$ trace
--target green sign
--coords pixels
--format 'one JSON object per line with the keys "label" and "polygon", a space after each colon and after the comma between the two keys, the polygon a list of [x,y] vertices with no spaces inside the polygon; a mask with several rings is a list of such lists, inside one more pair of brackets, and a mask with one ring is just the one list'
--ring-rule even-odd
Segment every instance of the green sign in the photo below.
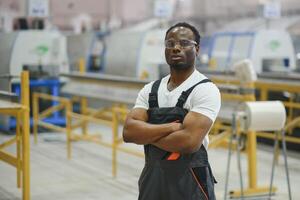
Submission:
{"label": "green sign", "polygon": [[276,51],[281,45],[279,41],[277,40],[271,40],[268,45],[268,46],[272,51]]}
{"label": "green sign", "polygon": [[34,51],[35,53],[40,56],[44,56],[49,50],[49,47],[43,44],[39,45],[34,49]]}

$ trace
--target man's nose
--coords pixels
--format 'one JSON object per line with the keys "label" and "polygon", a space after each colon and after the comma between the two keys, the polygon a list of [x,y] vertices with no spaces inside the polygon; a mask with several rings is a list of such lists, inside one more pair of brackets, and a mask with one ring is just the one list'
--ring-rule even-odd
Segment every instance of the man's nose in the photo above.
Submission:
{"label": "man's nose", "polygon": [[173,52],[180,52],[181,50],[181,46],[179,44],[175,44],[174,49],[173,47]]}

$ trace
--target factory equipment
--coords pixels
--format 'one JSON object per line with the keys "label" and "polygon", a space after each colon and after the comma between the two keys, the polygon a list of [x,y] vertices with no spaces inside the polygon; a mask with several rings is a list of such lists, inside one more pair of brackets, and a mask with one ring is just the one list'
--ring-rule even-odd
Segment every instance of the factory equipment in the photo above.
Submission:
{"label": "factory equipment", "polygon": [[66,77],[70,80],[62,88],[62,93],[75,96],[99,99],[103,100],[107,100],[115,103],[134,104],[137,96],[140,89],[142,89],[144,85],[148,83],[148,81],[145,81],[134,78],[124,77],[118,76],[89,73],[82,74],[79,72],[72,72],[70,73],[62,74],[62,76]]}
{"label": "factory equipment", "polygon": [[[273,138],[276,140],[278,136],[268,131],[290,130],[289,124],[292,123],[291,126],[295,126],[295,122],[286,122],[286,112],[284,106],[286,106],[286,102],[273,101],[271,102],[265,101],[268,99],[260,99],[264,101],[255,102],[255,88],[257,83],[269,81],[268,80],[258,79],[254,69],[254,67],[250,60],[244,60],[237,63],[233,67],[235,73],[229,76],[221,75],[215,75],[209,78],[220,88],[222,96],[222,105],[217,119],[214,125],[214,130],[209,134],[213,134],[217,130],[218,135],[211,138],[209,147],[224,146],[228,147],[230,151],[235,149],[239,155],[239,150],[243,149],[247,153],[248,165],[248,187],[243,190],[243,183],[241,178],[241,191],[236,191],[230,192],[230,197],[240,197],[244,195],[252,195],[262,193],[268,193],[270,188],[272,193],[276,191],[271,187],[258,187],[257,180],[256,147],[257,137]],[[284,137],[289,141],[297,141],[299,138],[288,136]],[[224,196],[226,198],[228,182],[227,183]],[[233,138],[237,139],[235,143],[231,142]],[[299,87],[294,89],[294,91],[299,91]],[[226,180],[228,181],[229,173],[228,171]],[[276,84],[273,88],[279,88]],[[282,87],[287,88],[284,84]],[[239,116],[238,120],[234,119]],[[242,169],[239,164],[239,169]],[[229,168],[229,161],[228,163],[228,170]],[[240,178],[242,173],[240,172]]]}
{"label": "factory equipment", "polygon": [[68,54],[72,70],[78,70],[78,60],[84,58],[85,60],[86,71],[93,72],[99,72],[105,74],[130,77],[137,77],[143,79],[149,79],[153,80],[158,78],[160,74],[164,74],[168,73],[165,67],[160,65],[165,63],[164,52],[164,41],[166,29],[160,28],[162,25],[159,19],[150,19],[134,26],[119,30],[115,30],[111,32],[94,32],[72,35],[67,36],[68,46]]}
{"label": "factory equipment", "polygon": [[[213,36],[209,44],[206,44],[209,58],[216,61],[217,70],[225,71],[230,69],[234,62],[247,58],[251,59],[257,73],[275,71],[286,72],[294,70],[296,66],[295,61],[295,54],[292,42],[288,33],[283,31],[277,31],[263,30],[258,32],[236,33],[218,33]],[[131,77],[137,77],[143,79],[155,80],[169,73],[169,68],[165,61],[164,52],[164,44],[165,30],[157,29],[142,32],[134,31],[121,31],[113,33],[105,38],[105,43],[108,45],[105,53],[105,61],[102,73]]]}
{"label": "factory equipment", "polygon": [[210,59],[215,61],[213,68],[222,71],[228,71],[232,70],[231,67],[236,61],[247,58],[252,60],[256,73],[269,72],[290,72],[296,69],[295,57],[295,53],[291,37],[290,37],[289,33],[283,30],[259,30],[254,32],[241,32],[237,31],[233,32],[217,32],[212,37],[208,54]]}
{"label": "factory equipment", "polygon": [[78,63],[79,59],[85,59],[86,62],[85,65],[87,69],[86,70],[91,72],[95,71],[102,72],[104,64],[105,55],[106,49],[106,43],[104,39],[104,37],[109,33],[103,32],[87,32],[89,33],[67,35],[67,48],[70,65],[72,71],[78,71]]}
{"label": "factory equipment", "polygon": [[[168,74],[169,72],[169,67],[165,61],[164,50],[164,41],[166,29],[152,28],[130,28],[132,29],[121,30],[110,33],[95,33],[91,32],[82,34],[70,35],[67,36],[68,55],[72,72],[73,71],[78,71],[78,60],[85,57],[85,61],[86,70],[90,72],[95,72],[95,71],[106,74],[129,77],[135,77],[142,79],[155,80]],[[209,44],[208,39],[204,38],[201,43],[207,48]]]}
{"label": "factory equipment", "polygon": [[73,71],[78,71],[78,63],[79,59],[85,58],[87,57],[90,46],[93,39],[94,34],[91,32],[88,33],[67,35],[67,50],[70,66],[70,70]]}
{"label": "factory equipment", "polygon": [[[59,96],[59,88],[63,80],[57,77],[61,73],[69,71],[69,67],[66,49],[66,38],[60,33],[56,31],[47,31],[30,30],[10,33],[0,33],[0,62],[1,66],[0,70],[0,74],[6,74],[7,78],[3,81],[6,85],[1,86],[1,88],[5,88],[19,95],[21,86],[19,78],[15,78],[23,69],[29,71],[30,75],[30,83],[31,91],[38,90],[42,90],[55,96]],[[5,129],[10,129],[16,126],[15,120],[11,119],[4,119],[0,121],[4,123],[0,126]],[[49,120],[56,124],[60,120],[59,113],[55,113]],[[57,103],[52,102],[54,106]]]}
{"label": "factory equipment", "polygon": [[[251,60],[255,68],[256,73],[261,74],[265,72],[290,72],[294,71],[296,67],[295,58],[295,51],[289,34],[284,31],[261,30],[256,32],[230,33],[218,33],[213,36],[210,42],[206,43],[208,55],[210,59],[215,61],[215,70],[226,71],[231,71],[233,64],[237,61],[247,58]],[[155,80],[169,73],[169,68],[165,61],[164,54],[164,44],[165,30],[148,30],[143,33],[135,31],[122,31],[114,33],[106,37],[105,41],[107,45],[107,49],[105,54],[105,61],[102,73],[131,77],[137,77],[143,79]],[[197,66],[200,64],[198,60]],[[199,68],[200,71],[204,68]]]}
{"label": "factory equipment", "polygon": [[243,18],[227,24],[213,34],[208,53],[210,60],[209,65],[219,71],[230,70],[231,66],[235,61],[246,58],[251,59],[256,69],[257,73],[274,71],[287,72],[294,71],[296,67],[295,59],[296,53],[293,46],[295,40],[290,37],[299,34],[299,26],[300,16],[293,16],[291,17],[282,17],[277,19],[267,20],[263,18]]}
{"label": "factory equipment", "polygon": [[300,34],[298,35],[293,35],[292,38],[295,50],[296,58],[296,70],[299,74],[300,70]]}
{"label": "factory equipment", "polygon": [[17,76],[21,72],[23,68],[28,68],[31,73],[31,78],[34,73],[36,76],[43,75],[47,75],[47,77],[57,77],[59,73],[68,72],[69,68],[67,56],[66,51],[66,41],[65,37],[58,32],[54,31],[42,31],[32,30],[28,31],[24,31],[9,33],[0,33],[0,44],[1,42],[0,51],[0,59],[1,65],[0,74],[9,74],[13,76]]}
{"label": "factory equipment", "polygon": [[131,77],[137,77],[141,79],[147,79],[154,80],[168,73],[167,68],[161,66],[165,63],[164,50],[164,42],[165,34],[166,30],[162,29],[153,29],[149,30],[142,31],[130,30],[124,30],[113,33],[107,37],[106,37],[105,41],[107,45],[107,50],[105,54],[105,62],[103,72],[107,74],[111,74],[115,75]]}
{"label": "factory equipment", "polygon": [[[87,33],[68,36],[68,53],[73,70],[77,64],[80,58],[85,58],[87,71],[98,71],[104,74],[116,75],[130,77],[136,77],[142,79],[155,80],[169,73],[169,66],[166,64],[164,54],[164,41],[166,29],[160,28],[158,23],[151,21],[151,23],[145,22],[134,27],[116,31],[109,33]],[[267,29],[260,20],[240,26],[240,22],[237,26],[228,25],[227,29],[223,29],[212,36],[210,40],[206,37],[202,38],[201,43],[201,59],[196,61],[196,66],[205,66],[210,58],[209,66],[215,66],[215,70],[225,71],[229,71],[233,69],[229,68],[237,61],[247,58],[252,60],[256,73],[271,72],[290,72],[295,70],[296,66],[295,60],[296,56],[290,35],[285,31],[290,24],[294,23],[296,19],[290,20],[284,19],[283,22],[270,23],[270,28],[278,27],[280,23],[280,29]],[[234,30],[229,32],[228,30]]]}
{"label": "factory equipment", "polygon": [[[241,191],[231,191],[230,196],[234,198],[239,198],[244,199],[245,196],[259,195],[266,194],[271,198],[271,196],[276,190],[273,186],[275,164],[276,150],[279,140],[279,135],[282,141],[284,161],[285,167],[289,198],[291,200],[291,192],[286,150],[285,135],[284,129],[286,120],[286,111],[283,103],[279,101],[260,101],[258,102],[245,102],[232,116],[232,132],[228,149],[228,157],[226,174],[224,199],[226,199],[228,188],[231,154],[233,141],[234,137],[239,145],[240,143],[241,132],[247,134],[248,146],[248,162],[249,170],[248,188],[244,189],[243,183],[241,162],[240,157],[240,147],[237,147],[238,170],[239,171]],[[257,187],[256,180],[256,131],[275,131],[276,137],[274,147],[274,153],[271,176],[270,187]]]}

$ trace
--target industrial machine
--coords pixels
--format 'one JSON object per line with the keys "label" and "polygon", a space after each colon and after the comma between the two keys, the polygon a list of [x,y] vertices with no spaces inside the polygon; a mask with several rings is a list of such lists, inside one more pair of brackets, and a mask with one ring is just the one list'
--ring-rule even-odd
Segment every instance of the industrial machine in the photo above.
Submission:
{"label": "industrial machine", "polygon": [[28,31],[24,31],[9,33],[0,33],[0,44],[1,42],[0,51],[1,65],[0,74],[9,74],[12,76],[17,76],[21,72],[23,68],[27,68],[31,71],[31,75],[38,72],[46,74],[51,77],[57,77],[59,73],[65,72],[69,72],[69,67],[66,50],[66,40],[64,36],[60,33],[56,31],[45,31],[32,30]]}
{"label": "industrial machine", "polygon": [[291,37],[290,37],[289,33],[283,30],[260,30],[253,32],[217,32],[212,37],[208,54],[210,59],[214,61],[212,68],[221,71],[230,71],[233,64],[238,61],[246,58],[251,59],[257,73],[270,72],[290,72],[296,69],[296,62],[295,53]]}
{"label": "industrial machine", "polygon": [[103,74],[131,77],[136,77],[142,79],[154,80],[165,75],[169,72],[169,67],[164,64],[166,64],[164,54],[164,41],[166,29],[155,28],[145,29],[139,29],[132,28],[128,29],[115,31],[111,33],[87,33],[76,35],[71,35],[67,36],[68,44],[68,53],[70,61],[70,65],[72,70],[78,71],[78,60],[81,58],[85,58],[85,62],[86,70],[90,72],[99,72]]}
{"label": "industrial machine", "polygon": [[149,30],[142,31],[130,30],[124,30],[113,33],[107,37],[106,37],[105,41],[107,45],[107,49],[105,55],[105,61],[103,71],[104,73],[122,76],[131,77],[137,77],[141,79],[148,79],[152,80],[156,79],[169,72],[164,68],[160,66],[165,63],[164,52],[164,39],[166,30],[162,29],[151,29]]}
{"label": "industrial machine", "polygon": [[98,72],[105,74],[116,75],[130,77],[137,77],[143,79],[149,79],[153,80],[160,76],[160,74],[165,74],[168,72],[160,65],[165,63],[164,52],[164,40],[166,29],[161,28],[161,22],[155,18],[130,27],[110,32],[92,32],[80,34],[67,35],[68,50],[68,54],[70,61],[70,65],[72,70],[78,71],[78,60],[84,58],[85,60],[86,71],[91,72]]}
{"label": "industrial machine", "polygon": [[296,71],[299,72],[300,72],[300,35],[293,35],[292,38],[295,50],[296,58]]}
{"label": "industrial machine", "polygon": [[[85,58],[86,70],[92,72],[130,77],[136,77],[142,79],[154,80],[169,73],[169,68],[165,61],[164,54],[164,41],[166,29],[161,26],[157,21],[150,20],[129,28],[114,31],[110,33],[87,33],[68,36],[68,53],[72,69],[75,69],[80,58]],[[248,58],[252,61],[255,68],[256,73],[261,74],[266,72],[285,73],[296,71],[296,53],[294,45],[295,39],[291,37],[288,28],[297,22],[298,18],[292,18],[276,20],[268,22],[268,28],[266,25],[264,19],[252,19],[252,18],[234,22],[225,26],[224,28],[214,34],[210,37],[202,37],[201,42],[201,56],[196,61],[196,66],[204,67],[202,66],[209,66],[215,71],[232,71],[231,68],[235,62]]]}
{"label": "industrial machine", "polygon": [[78,63],[79,59],[84,59],[85,61],[86,70],[92,72],[102,72],[104,64],[105,55],[106,49],[106,43],[104,37],[110,33],[107,32],[89,32],[81,34],[72,34],[67,36],[67,48],[68,56],[70,64],[71,71],[78,71]]}
{"label": "industrial machine", "polygon": [[[57,76],[61,73],[69,71],[69,66],[66,48],[66,39],[60,32],[54,31],[26,30],[28,31],[24,31],[9,33],[1,33],[0,36],[0,65],[1,63],[0,74],[7,76],[2,81],[5,85],[0,84],[2,89],[20,94],[20,80],[16,76],[20,74],[22,70],[28,70],[30,73],[30,83],[31,91],[42,90],[55,96],[59,96],[59,89],[63,80]],[[9,118],[1,120],[1,128],[8,129],[14,128],[16,124],[14,120]],[[54,123],[62,123],[59,117],[59,113],[55,113],[53,117],[48,119]]]}
{"label": "industrial machine", "polygon": [[239,60],[247,58],[252,60],[255,70],[259,74],[263,72],[271,73],[273,72],[277,73],[299,71],[296,67],[297,42],[297,38],[294,36],[299,34],[300,17],[296,16],[292,16],[290,17],[283,17],[276,19],[269,19],[254,17],[256,18],[243,18],[227,24],[212,35],[207,53],[207,55],[210,59],[209,66],[219,71],[230,71],[232,64]]}
{"label": "industrial machine", "polygon": [[[250,59],[253,63],[256,73],[261,74],[266,72],[285,73],[296,71],[296,54],[290,34],[284,30],[264,30],[236,32],[218,32],[212,35],[209,41],[206,37],[201,43],[206,48],[201,48],[201,59],[197,60],[196,65],[201,66],[206,53],[206,61],[210,60],[210,67],[215,71],[233,71],[232,67],[235,62],[245,59]],[[169,68],[165,61],[164,54],[164,39],[166,30],[162,29],[153,29],[144,31],[136,31],[128,30],[115,32],[105,38],[105,42],[107,46],[104,56],[105,58],[102,72],[106,74],[110,74],[131,77],[137,77],[141,79],[155,80],[169,73]]]}

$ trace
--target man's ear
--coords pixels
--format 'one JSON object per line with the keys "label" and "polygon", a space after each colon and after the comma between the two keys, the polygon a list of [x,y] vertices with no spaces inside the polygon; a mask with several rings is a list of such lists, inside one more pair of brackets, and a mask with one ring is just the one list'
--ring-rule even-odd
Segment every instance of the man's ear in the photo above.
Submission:
{"label": "man's ear", "polygon": [[195,47],[196,51],[196,55],[199,55],[200,51],[200,49],[199,45],[196,45]]}

